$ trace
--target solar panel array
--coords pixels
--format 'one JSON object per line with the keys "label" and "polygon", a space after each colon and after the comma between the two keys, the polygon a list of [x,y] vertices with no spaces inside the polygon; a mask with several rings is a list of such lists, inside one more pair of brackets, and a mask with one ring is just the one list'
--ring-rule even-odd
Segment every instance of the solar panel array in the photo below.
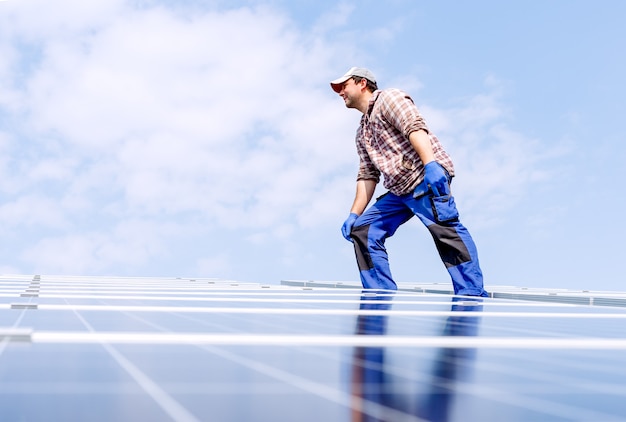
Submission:
{"label": "solar panel array", "polygon": [[515,299],[494,297],[480,299],[417,291],[384,292],[287,282],[282,285],[265,285],[216,279],[25,276],[0,276],[0,409],[2,421],[374,421],[626,421],[626,309],[621,307]]}

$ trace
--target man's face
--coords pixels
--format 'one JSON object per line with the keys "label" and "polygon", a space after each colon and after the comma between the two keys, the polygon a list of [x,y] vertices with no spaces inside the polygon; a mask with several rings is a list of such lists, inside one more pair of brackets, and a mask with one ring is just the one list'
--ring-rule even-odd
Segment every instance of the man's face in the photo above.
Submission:
{"label": "man's face", "polygon": [[351,108],[355,108],[362,93],[361,84],[355,83],[354,79],[350,78],[350,79],[343,83],[342,88],[339,94],[344,100],[346,107]]}

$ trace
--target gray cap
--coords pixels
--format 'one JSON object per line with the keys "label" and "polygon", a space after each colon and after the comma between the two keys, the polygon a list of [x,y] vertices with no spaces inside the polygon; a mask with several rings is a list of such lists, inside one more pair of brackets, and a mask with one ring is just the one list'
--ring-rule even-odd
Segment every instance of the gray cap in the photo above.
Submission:
{"label": "gray cap", "polygon": [[375,78],[372,72],[365,68],[356,67],[352,67],[342,76],[330,82],[330,84],[333,90],[338,93],[341,91],[344,82],[351,78],[355,76],[364,78],[376,84]]}

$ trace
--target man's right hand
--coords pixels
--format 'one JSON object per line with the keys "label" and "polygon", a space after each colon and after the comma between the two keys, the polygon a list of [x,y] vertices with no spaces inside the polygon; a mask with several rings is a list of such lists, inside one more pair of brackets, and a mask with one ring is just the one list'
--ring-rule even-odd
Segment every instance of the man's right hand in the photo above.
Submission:
{"label": "man's right hand", "polygon": [[432,161],[425,165],[425,169],[424,180],[435,196],[442,196],[450,194],[449,182],[447,174],[444,168],[440,164],[435,161]]}
{"label": "man's right hand", "polygon": [[343,237],[347,240],[351,242],[353,242],[352,238],[350,237],[352,228],[353,227],[358,216],[356,213],[350,213],[349,217],[345,220],[341,229]]}

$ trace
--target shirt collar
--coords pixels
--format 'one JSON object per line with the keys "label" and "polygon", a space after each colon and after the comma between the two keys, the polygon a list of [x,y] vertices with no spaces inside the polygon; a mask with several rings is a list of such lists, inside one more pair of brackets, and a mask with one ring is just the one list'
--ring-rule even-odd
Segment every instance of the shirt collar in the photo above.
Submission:
{"label": "shirt collar", "polygon": [[377,91],[374,91],[369,101],[367,112],[368,117],[371,113],[374,105],[380,93],[380,90],[375,90]]}

